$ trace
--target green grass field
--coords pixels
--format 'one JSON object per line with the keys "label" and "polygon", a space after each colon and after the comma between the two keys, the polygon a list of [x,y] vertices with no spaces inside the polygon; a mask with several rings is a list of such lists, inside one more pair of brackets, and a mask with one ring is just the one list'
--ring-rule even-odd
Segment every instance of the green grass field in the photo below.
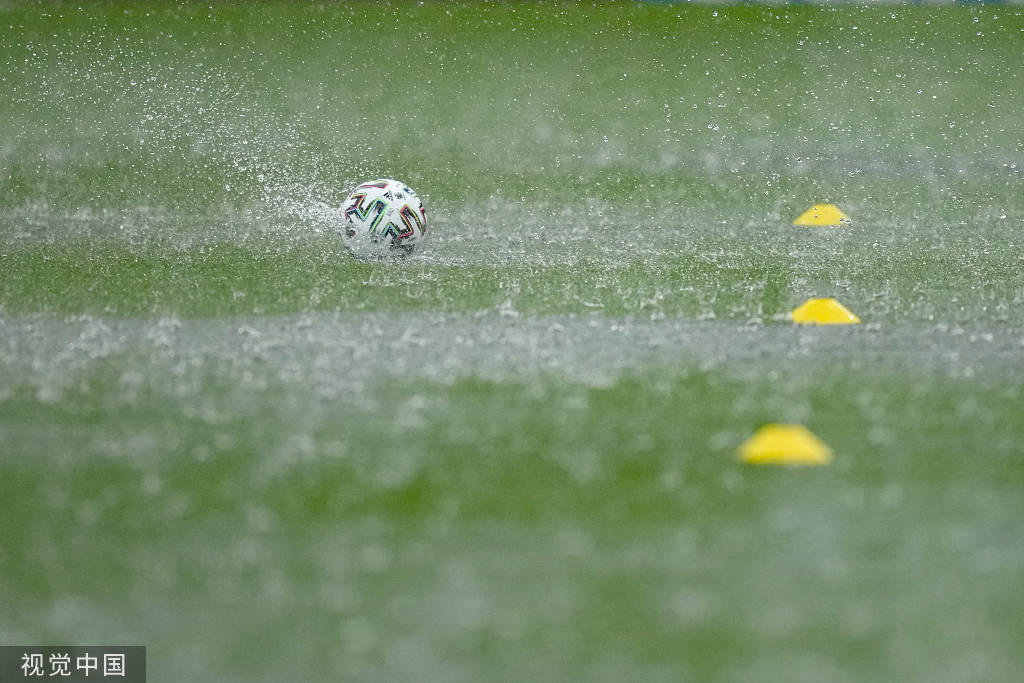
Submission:
{"label": "green grass field", "polygon": [[[1020,681],[1024,676],[1024,136],[1024,6],[767,6],[602,4],[7,3],[0,2],[0,566],[0,644],[147,644],[151,681],[544,681]],[[336,206],[359,180],[399,176],[424,195],[430,221],[424,250],[401,264],[356,262],[338,238]],[[757,468],[737,462],[736,447],[765,422],[802,422],[835,450],[825,468]],[[810,296],[836,296],[864,320],[862,326],[806,328],[788,322],[787,313]],[[794,217],[821,201],[837,203],[853,220],[840,228],[793,228]]]}

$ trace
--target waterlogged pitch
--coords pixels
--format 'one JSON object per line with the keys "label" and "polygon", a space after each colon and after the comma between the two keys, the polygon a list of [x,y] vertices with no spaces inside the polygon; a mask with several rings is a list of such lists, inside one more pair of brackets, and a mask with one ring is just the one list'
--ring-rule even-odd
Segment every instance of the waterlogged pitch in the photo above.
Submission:
{"label": "waterlogged pitch", "polygon": [[[152,680],[1016,681],[1024,678],[1024,222],[1024,7],[747,7],[654,5],[92,4],[0,5],[0,643],[147,644]],[[418,190],[430,212],[427,240],[401,264],[352,260],[338,233],[342,199],[359,181],[398,176]],[[802,423],[829,448],[831,463],[814,469],[742,464],[736,450],[765,423]],[[855,326],[799,327],[788,313],[812,297],[835,297],[863,322]],[[810,206],[832,203],[851,219],[833,228],[792,225]]]}

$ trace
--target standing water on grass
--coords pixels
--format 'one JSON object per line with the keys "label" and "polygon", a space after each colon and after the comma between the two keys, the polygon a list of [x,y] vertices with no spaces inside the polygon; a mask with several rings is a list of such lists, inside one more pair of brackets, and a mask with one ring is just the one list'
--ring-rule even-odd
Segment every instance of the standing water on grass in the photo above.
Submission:
{"label": "standing water on grass", "polygon": [[[0,4],[0,589],[0,643],[145,644],[154,680],[808,680],[1021,680],[1023,547],[1016,538],[1024,507],[1024,146],[1024,13],[1020,5],[752,6],[652,4],[81,4]],[[353,260],[339,237],[341,201],[358,182],[399,177],[422,195],[430,218],[423,249],[399,263]],[[760,425],[803,423],[835,452],[831,466],[812,470],[745,467],[734,452]],[[810,297],[837,297],[864,322],[844,328],[792,326],[788,313]],[[837,204],[851,220],[833,228],[794,227],[794,218],[819,203]]]}

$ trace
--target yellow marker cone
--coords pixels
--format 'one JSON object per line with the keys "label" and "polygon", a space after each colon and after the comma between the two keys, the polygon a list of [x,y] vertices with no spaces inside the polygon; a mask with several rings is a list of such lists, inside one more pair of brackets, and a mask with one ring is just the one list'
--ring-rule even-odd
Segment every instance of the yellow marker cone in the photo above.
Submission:
{"label": "yellow marker cone", "polygon": [[818,204],[813,206],[798,217],[793,224],[797,226],[813,227],[828,226],[836,226],[849,222],[848,216],[841,211],[838,207],[830,204]]}
{"label": "yellow marker cone", "polygon": [[766,424],[758,429],[750,438],[739,447],[738,451],[741,461],[751,464],[778,465],[826,465],[832,460],[832,450],[809,430],[801,424]]}
{"label": "yellow marker cone", "polygon": [[835,325],[846,324],[861,324],[861,319],[834,298],[811,298],[791,312],[792,321],[799,324]]}

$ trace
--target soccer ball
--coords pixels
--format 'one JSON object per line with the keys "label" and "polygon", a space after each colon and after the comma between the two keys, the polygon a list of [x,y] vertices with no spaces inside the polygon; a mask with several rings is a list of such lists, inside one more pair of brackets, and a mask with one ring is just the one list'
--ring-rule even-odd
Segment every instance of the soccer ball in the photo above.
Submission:
{"label": "soccer ball", "polygon": [[378,256],[408,256],[422,242],[426,228],[426,217],[423,205],[416,193],[404,183],[393,179],[380,179],[359,184],[348,196],[343,205],[344,226],[343,233],[346,242],[356,255],[369,257]]}

